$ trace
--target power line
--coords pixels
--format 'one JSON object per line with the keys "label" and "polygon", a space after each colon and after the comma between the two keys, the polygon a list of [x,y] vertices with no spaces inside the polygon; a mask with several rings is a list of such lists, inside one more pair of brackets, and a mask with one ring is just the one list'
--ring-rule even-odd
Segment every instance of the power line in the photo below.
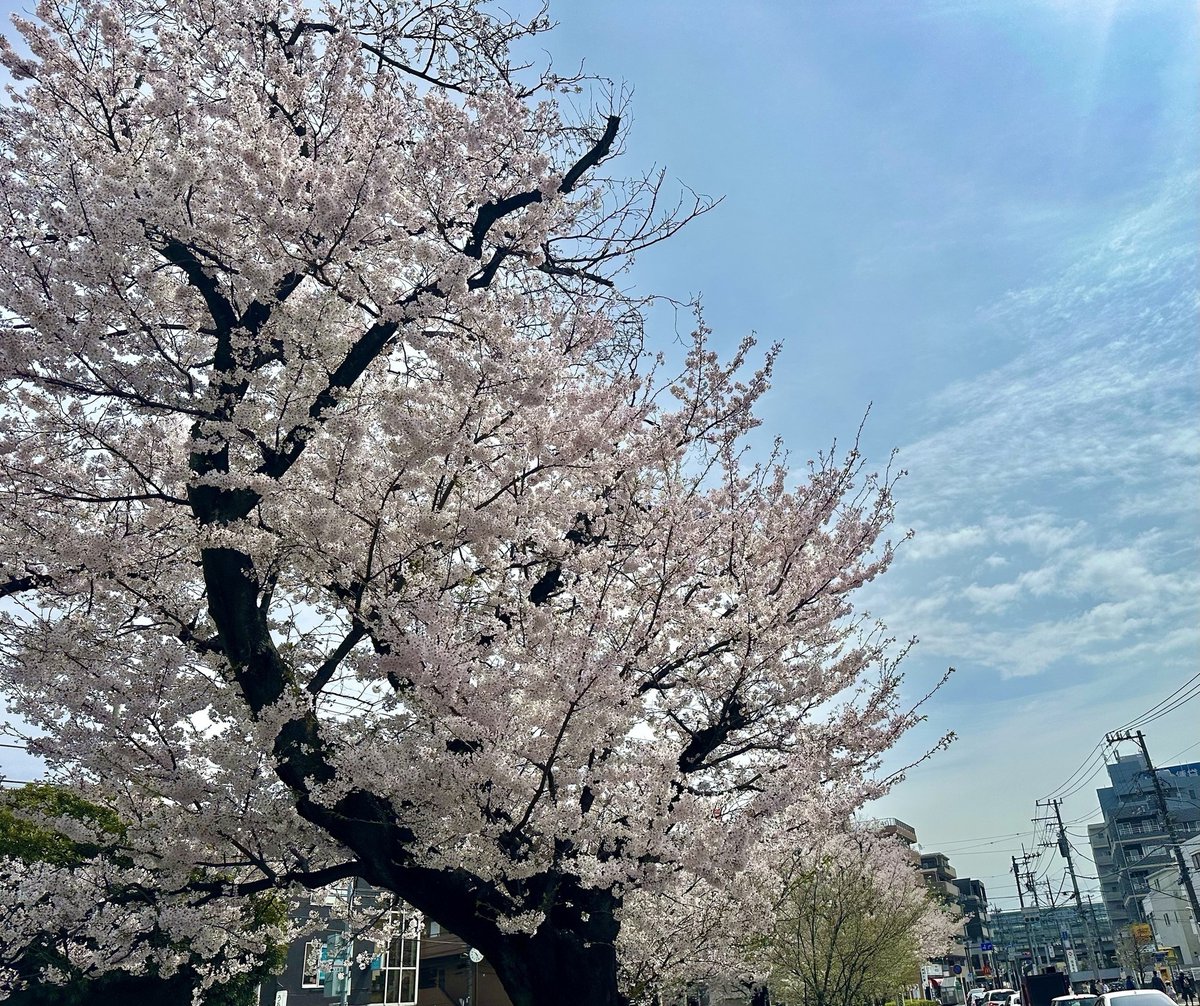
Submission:
{"label": "power line", "polygon": [[[1072,787],[1073,781],[1093,764],[1098,756],[1103,764],[1105,747],[1102,740],[1092,749],[1078,768],[1068,776],[1067,780],[1054,789],[1052,793],[1041,799],[1049,799],[1053,795],[1060,795],[1064,797],[1070,794],[1064,794],[1060,791],[1070,788],[1072,793],[1076,791],[1077,787]],[[1085,780],[1084,785],[1094,777],[1095,771]]]}
{"label": "power line", "polygon": [[[1164,698],[1122,726],[1117,730],[1132,730],[1161,718],[1200,696],[1200,671]],[[1099,771],[1104,762],[1105,741],[1103,738],[1085,757],[1082,763],[1064,781],[1041,799],[1046,800],[1057,796],[1064,799],[1084,788]],[[1090,774],[1080,782],[1081,775],[1090,768],[1094,768]],[[1100,765],[1094,764],[1098,754],[1100,759]]]}
{"label": "power line", "polygon": [[[1118,728],[1116,732],[1130,731],[1143,726],[1166,715],[1200,695],[1200,671],[1173,692],[1150,709]],[[1181,695],[1190,687],[1191,691]]]}
{"label": "power line", "polygon": [[1014,838],[1019,838],[1028,833],[1020,832],[989,836],[981,836],[956,840],[944,843],[930,842],[922,842],[922,846],[927,846],[933,851],[946,851],[957,845],[962,845],[978,843],[987,844],[993,840],[998,841]]}
{"label": "power line", "polygon": [[1196,743],[1191,744],[1167,758],[1167,762],[1173,762],[1181,755],[1192,749],[1200,746],[1200,741],[1194,742]]}

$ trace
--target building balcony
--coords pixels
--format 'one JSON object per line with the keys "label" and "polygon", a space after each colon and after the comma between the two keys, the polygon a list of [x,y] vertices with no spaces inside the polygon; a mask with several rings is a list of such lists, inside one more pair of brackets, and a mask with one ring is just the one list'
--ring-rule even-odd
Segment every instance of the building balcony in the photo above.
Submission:
{"label": "building balcony", "polygon": [[910,845],[917,842],[917,834],[914,827],[896,818],[887,818],[878,821],[879,833],[886,836],[893,836]]}

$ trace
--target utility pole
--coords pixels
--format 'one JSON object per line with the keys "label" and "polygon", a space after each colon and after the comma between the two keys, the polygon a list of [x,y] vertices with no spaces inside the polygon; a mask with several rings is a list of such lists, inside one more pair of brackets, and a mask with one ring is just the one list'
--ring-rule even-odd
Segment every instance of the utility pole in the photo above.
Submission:
{"label": "utility pole", "polygon": [[[1056,911],[1055,897],[1049,877],[1047,876],[1044,881],[1045,885],[1048,910],[1048,914],[1051,920],[1051,928],[1050,939],[1047,943],[1047,964],[1054,967],[1054,943],[1056,938],[1061,939],[1059,921]],[[1068,961],[1065,944],[1063,950],[1064,962]],[[1043,926],[1042,937],[1047,935]]]}
{"label": "utility pole", "polygon": [[1087,896],[1088,908],[1088,912],[1091,923],[1092,929],[1096,942],[1096,949],[1100,963],[1108,963],[1104,953],[1103,942],[1104,938],[1099,924],[1096,917],[1095,908],[1090,892]]}
{"label": "utility pole", "polygon": [[1156,796],[1164,827],[1179,870],[1181,880],[1188,896],[1194,921],[1200,926],[1200,905],[1186,859],[1183,855],[1162,787],[1148,752],[1143,733],[1139,730],[1132,733],[1128,731],[1119,731],[1106,734],[1106,741],[1112,746],[1124,740],[1136,740],[1141,750]]}
{"label": "utility pole", "polygon": [[346,924],[345,943],[343,949],[344,959],[342,963],[346,977],[342,988],[340,1002],[341,1006],[348,1006],[352,962],[354,957],[354,945],[352,931],[353,906],[356,884],[356,877],[349,877],[346,895]]}
{"label": "utility pole", "polygon": [[1088,954],[1092,964],[1093,980],[1099,981],[1097,941],[1085,913],[1071,853],[1071,846],[1062,821],[1060,809],[1061,800],[1054,799],[1047,801],[1038,801],[1037,806],[1048,806],[1053,809],[1055,820],[1058,826],[1058,848],[1061,854],[1066,860],[1069,874],[1072,880],[1074,896],[1078,912],[1082,922],[1088,946]]}
{"label": "utility pole", "polygon": [[1018,897],[1030,952],[1032,966],[1036,973],[1038,959],[1029,918],[1026,912],[1024,894],[1016,856],[1012,856],[1012,869],[1016,882]]}
{"label": "utility pole", "polygon": [[[1023,859],[1026,866],[1026,882],[1027,890],[1031,893],[1036,913],[1038,938],[1041,939],[1044,935],[1044,928],[1036,880],[1032,871],[1028,867],[1029,861],[1036,859],[1032,854],[1023,852]],[[1047,966],[1051,963],[1051,959],[1047,954],[1046,961]]]}

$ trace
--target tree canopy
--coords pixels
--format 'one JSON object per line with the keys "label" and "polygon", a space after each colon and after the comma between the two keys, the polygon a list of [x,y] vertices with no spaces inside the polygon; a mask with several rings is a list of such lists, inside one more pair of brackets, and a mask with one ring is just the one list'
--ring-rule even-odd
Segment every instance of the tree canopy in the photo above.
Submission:
{"label": "tree canopy", "polygon": [[931,896],[908,849],[894,838],[878,835],[865,826],[832,835],[813,847],[800,850],[783,869],[783,892],[772,923],[762,942],[762,951],[771,964],[771,989],[776,1002],[809,1006],[857,1006],[895,999],[898,991],[919,983],[921,961],[944,954],[950,944],[957,920]]}
{"label": "tree canopy", "polygon": [[700,317],[676,367],[646,350],[644,303],[622,288],[633,255],[669,236],[709,204],[668,199],[661,175],[614,175],[627,125],[619,99],[576,118],[557,97],[588,82],[522,66],[515,54],[550,26],[543,10],[522,21],[476,0],[43,0],[0,57],[15,82],[0,112],[0,383],[0,685],[56,777],[97,786],[124,824],[127,855],[180,898],[221,898],[233,873],[240,895],[359,876],[398,894],[487,953],[517,1004],[549,1003],[567,982],[583,1006],[618,1003],[617,956],[671,952],[645,934],[646,921],[736,895],[747,864],[821,831],[884,789],[878,758],[917,717],[899,698],[897,659],[884,630],[854,611],[851,596],[890,563],[893,474],[871,475],[856,449],[822,454],[798,470],[780,449],[747,453],[776,352],[752,369],[750,339],[723,360]]}
{"label": "tree canopy", "polygon": [[[0,940],[0,992],[15,1006],[101,1006],[115,1002],[151,1002],[165,1006],[190,1006],[197,989],[204,989],[209,1006],[248,1006],[257,983],[282,968],[286,946],[281,940],[286,928],[286,905],[278,895],[259,895],[239,905],[236,914],[216,913],[209,923],[231,925],[237,938],[216,941],[211,954],[191,953],[190,942],[172,946],[169,934],[154,919],[158,901],[176,910],[169,895],[148,882],[121,848],[128,831],[114,812],[67,788],[43,783],[33,783],[0,793],[0,885],[7,892],[0,915],[6,936]],[[110,932],[123,916],[138,923],[117,946]],[[238,967],[214,983],[227,949]],[[255,966],[244,970],[239,959],[243,949],[253,949]],[[110,960],[110,967],[93,968],[90,961],[98,954]],[[212,915],[202,904],[195,914]]]}

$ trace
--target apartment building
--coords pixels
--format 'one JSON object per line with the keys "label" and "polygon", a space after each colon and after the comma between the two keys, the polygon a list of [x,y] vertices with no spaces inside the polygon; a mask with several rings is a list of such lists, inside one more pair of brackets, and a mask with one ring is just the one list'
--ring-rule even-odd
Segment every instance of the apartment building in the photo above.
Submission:
{"label": "apartment building", "polygon": [[1086,922],[1074,904],[1036,907],[1032,906],[1024,910],[993,911],[991,921],[997,953],[1001,960],[1018,966],[1018,970],[1050,965],[1066,971],[1073,953],[1079,971],[1089,971],[1092,963],[1088,954],[1089,932],[1100,942],[1098,967],[1105,977],[1119,968],[1110,923],[1104,904],[1085,902]]}
{"label": "apartment building", "polygon": [[[1170,865],[1150,875],[1148,882],[1149,889],[1141,900],[1143,914],[1150,927],[1156,948],[1169,950],[1171,959],[1165,963],[1190,968],[1200,967],[1200,928],[1194,915],[1191,903],[1183,884],[1177,864],[1172,861]],[[1190,868],[1194,871],[1193,886],[1200,886],[1200,837],[1181,844],[1181,850]]]}
{"label": "apartment building", "polygon": [[[1151,893],[1150,877],[1170,867],[1173,861],[1153,784],[1141,752],[1121,755],[1107,769],[1111,785],[1096,791],[1104,823],[1089,826],[1088,836],[1106,910],[1114,928],[1122,931],[1131,924],[1147,922],[1144,898]],[[1182,841],[1200,835],[1200,762],[1157,768],[1156,774],[1177,834]]]}

